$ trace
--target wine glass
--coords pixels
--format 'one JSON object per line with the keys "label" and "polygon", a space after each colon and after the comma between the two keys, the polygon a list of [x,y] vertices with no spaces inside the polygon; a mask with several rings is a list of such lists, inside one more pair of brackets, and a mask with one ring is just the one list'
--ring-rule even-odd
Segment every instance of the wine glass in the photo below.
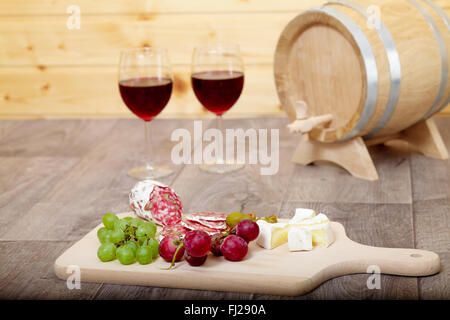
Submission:
{"label": "wine glass", "polygon": [[145,130],[145,153],[144,166],[131,169],[127,174],[139,180],[159,178],[170,175],[173,171],[169,167],[157,166],[152,161],[153,157],[150,138],[150,121],[162,111],[169,101],[172,91],[172,76],[170,64],[167,51],[161,48],[147,47],[134,48],[127,49],[121,52],[119,71],[119,88],[122,99],[126,105],[135,115],[144,120]]}
{"label": "wine glass", "polygon": [[[234,105],[240,96],[243,88],[244,80],[244,68],[239,46],[236,44],[205,44],[194,48],[191,69],[191,79],[194,92],[197,98],[206,109],[216,114],[217,124],[217,129],[225,136],[222,131],[222,115]],[[214,162],[200,164],[199,168],[208,172],[223,173],[234,171],[243,167],[244,163],[239,163],[234,159],[228,159],[225,161],[224,157],[216,154]]]}

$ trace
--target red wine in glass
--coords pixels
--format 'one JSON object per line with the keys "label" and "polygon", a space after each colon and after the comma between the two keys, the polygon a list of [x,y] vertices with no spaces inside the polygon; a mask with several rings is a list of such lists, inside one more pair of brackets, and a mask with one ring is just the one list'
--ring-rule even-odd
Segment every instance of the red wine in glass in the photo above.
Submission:
{"label": "red wine in glass", "polygon": [[205,108],[219,116],[230,109],[238,99],[242,92],[244,81],[244,74],[239,71],[225,71],[206,71],[194,73],[191,75],[193,89],[197,98]]}
{"label": "red wine in glass", "polygon": [[[236,103],[242,93],[244,81],[244,69],[242,58],[238,44],[230,43],[210,43],[195,47],[192,58],[191,71],[191,80],[193,89],[196,96],[200,103],[208,110],[216,114],[217,123],[216,128],[219,133],[224,136],[222,129],[222,116],[226,112]],[[245,166],[243,162],[229,157],[225,159],[224,155],[215,150],[215,158],[203,158],[204,162],[198,165],[199,169],[209,172],[222,174],[238,170]]]}
{"label": "red wine in glass", "polygon": [[172,169],[166,166],[159,161],[159,164],[153,160],[157,154],[153,152],[151,144],[151,132],[150,128],[152,121],[165,107],[169,101],[172,91],[172,73],[167,50],[163,48],[151,47],[140,47],[122,50],[119,65],[119,89],[122,99],[130,111],[143,120],[145,125],[145,139],[143,159],[143,166],[133,168],[128,171],[128,175],[139,180],[148,179],[158,179],[169,175],[173,173]]}
{"label": "red wine in glass", "polygon": [[124,102],[133,113],[145,121],[150,121],[162,111],[168,102],[170,98],[172,90],[172,80],[169,78],[147,77],[137,77],[123,80],[122,79],[119,83],[120,94]]}

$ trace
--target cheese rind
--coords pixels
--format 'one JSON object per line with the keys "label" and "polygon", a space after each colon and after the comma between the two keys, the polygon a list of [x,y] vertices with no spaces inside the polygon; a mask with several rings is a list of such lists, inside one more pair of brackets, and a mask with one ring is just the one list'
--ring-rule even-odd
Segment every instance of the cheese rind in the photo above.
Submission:
{"label": "cheese rind", "polygon": [[289,224],[296,224],[301,222],[305,220],[313,218],[315,215],[315,211],[311,209],[297,208],[294,216],[289,222]]}
{"label": "cheese rind", "polygon": [[329,219],[328,218],[325,214],[321,213],[317,214],[319,215],[313,217],[309,219],[302,220],[296,223],[291,223],[293,224],[303,226],[307,226],[320,225],[325,223],[329,223]]}
{"label": "cheese rind", "polygon": [[318,246],[327,247],[333,243],[335,239],[333,231],[329,222],[324,223],[316,225],[306,226],[301,227],[310,231],[312,235],[312,242],[314,246]]}
{"label": "cheese rind", "polygon": [[288,233],[288,247],[290,251],[308,251],[313,249],[312,233],[310,229],[299,226],[290,226]]}
{"label": "cheese rind", "polygon": [[288,232],[289,228],[288,224],[284,223],[269,223],[263,220],[258,220],[257,223],[259,227],[259,235],[257,239],[257,244],[266,249],[272,249],[281,245],[287,242]]}

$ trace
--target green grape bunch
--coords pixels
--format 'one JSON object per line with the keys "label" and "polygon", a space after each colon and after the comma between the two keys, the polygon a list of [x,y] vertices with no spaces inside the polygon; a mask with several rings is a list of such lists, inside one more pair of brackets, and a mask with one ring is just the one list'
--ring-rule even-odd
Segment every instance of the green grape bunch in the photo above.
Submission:
{"label": "green grape bunch", "polygon": [[99,228],[97,232],[97,238],[101,244],[97,251],[97,256],[102,262],[106,262],[118,259],[121,264],[126,265],[132,264],[136,261],[141,264],[148,264],[154,261],[158,256],[158,252],[159,242],[155,239],[156,231],[156,225],[152,222],[145,221],[139,218],[127,217],[120,219],[113,213],[107,213],[102,217],[103,227]]}

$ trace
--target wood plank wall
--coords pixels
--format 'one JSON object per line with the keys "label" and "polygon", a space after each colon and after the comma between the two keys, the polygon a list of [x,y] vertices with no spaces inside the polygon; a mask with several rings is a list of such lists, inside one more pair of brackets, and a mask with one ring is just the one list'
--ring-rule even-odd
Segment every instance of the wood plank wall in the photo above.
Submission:
{"label": "wood plank wall", "polygon": [[[238,41],[243,52],[246,78],[243,95],[235,106],[229,111],[229,116],[264,116],[283,115],[274,87],[272,64],[273,53],[279,34],[287,23],[302,10],[321,4],[323,0],[132,0],[0,0],[0,118],[102,117],[133,117],[120,99],[117,86],[117,77],[119,53],[122,48],[149,45],[167,47],[173,64],[175,89],[169,104],[160,116],[167,117],[210,116],[196,100],[191,88],[189,79],[191,54],[196,44],[212,40]],[[65,26],[68,18],[67,8],[74,4],[81,8],[81,29],[70,30]],[[450,0],[436,0],[438,4],[446,8],[450,7]],[[450,115],[450,107],[444,111]]]}

